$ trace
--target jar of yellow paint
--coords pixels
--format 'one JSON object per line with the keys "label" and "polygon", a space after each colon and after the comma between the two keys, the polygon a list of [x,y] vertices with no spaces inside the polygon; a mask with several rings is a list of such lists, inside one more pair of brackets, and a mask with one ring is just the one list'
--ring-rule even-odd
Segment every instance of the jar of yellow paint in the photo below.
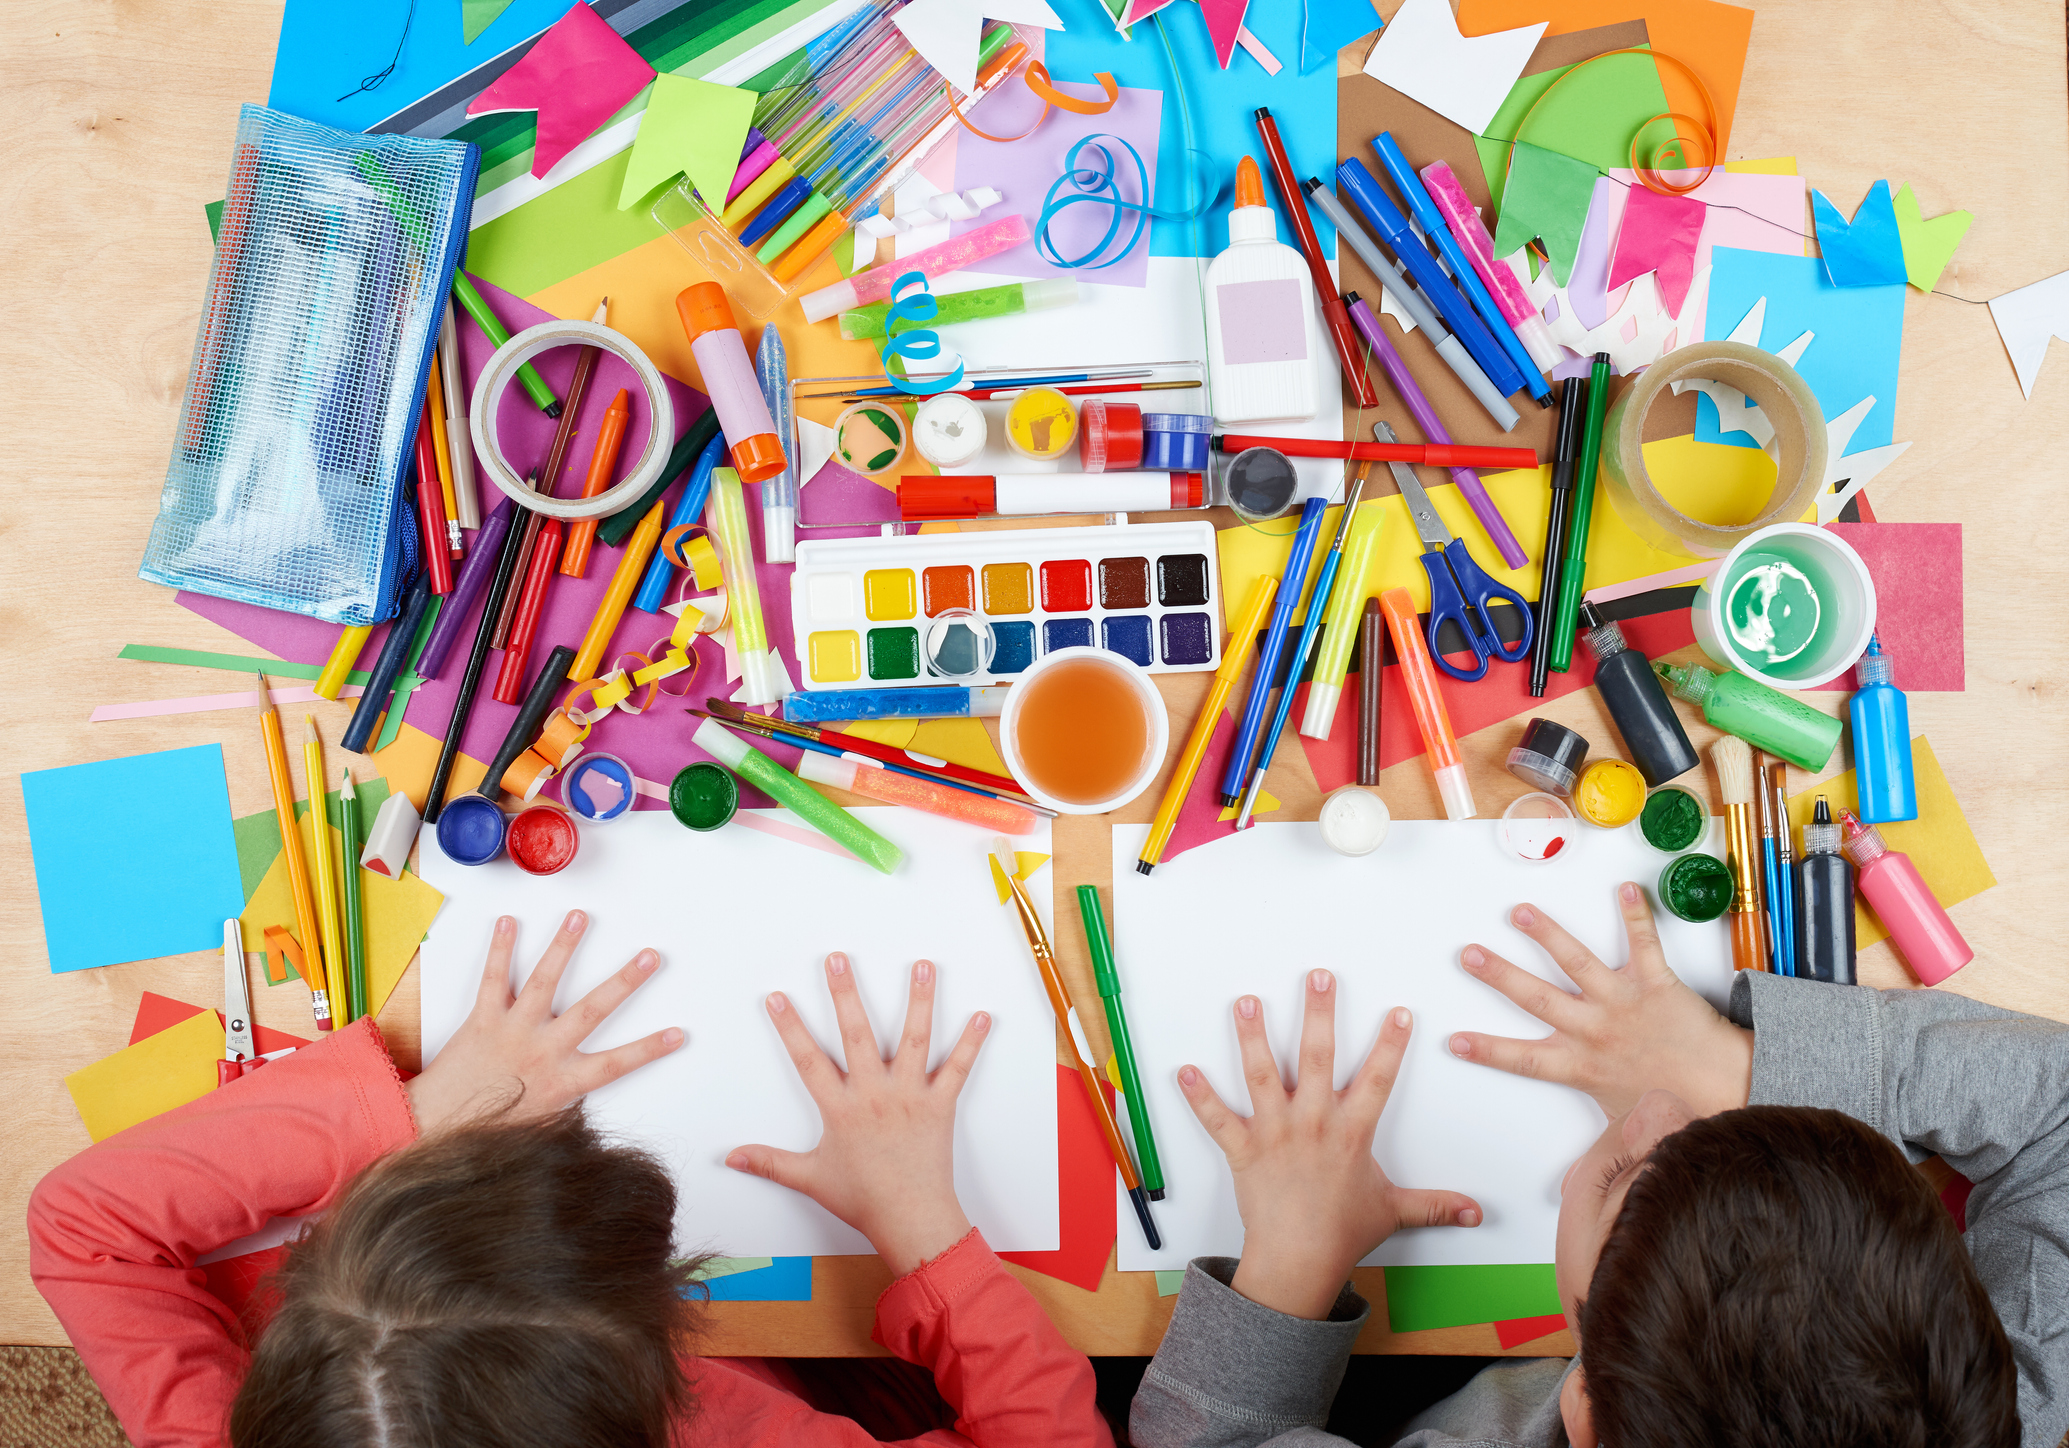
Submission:
{"label": "jar of yellow paint", "polygon": [[1053,387],[1034,387],[1024,392],[1011,403],[1006,420],[1007,444],[1016,454],[1032,460],[1049,461],[1059,457],[1074,445],[1077,432],[1077,410],[1069,398]]}
{"label": "jar of yellow paint", "polygon": [[1643,776],[1633,763],[1617,758],[1600,758],[1589,764],[1582,772],[1574,790],[1573,803],[1582,818],[1593,825],[1607,829],[1621,828],[1637,818],[1644,806],[1647,790]]}

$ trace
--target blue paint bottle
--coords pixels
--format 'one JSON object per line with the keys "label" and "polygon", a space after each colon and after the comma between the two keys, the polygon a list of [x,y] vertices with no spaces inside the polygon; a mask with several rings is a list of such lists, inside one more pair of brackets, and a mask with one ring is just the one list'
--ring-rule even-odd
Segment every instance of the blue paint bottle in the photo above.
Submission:
{"label": "blue paint bottle", "polygon": [[1892,685],[1893,663],[1882,651],[1878,639],[1872,635],[1867,650],[1855,665],[1860,686],[1849,705],[1861,821],[1876,823],[1913,820],[1918,817],[1906,696]]}

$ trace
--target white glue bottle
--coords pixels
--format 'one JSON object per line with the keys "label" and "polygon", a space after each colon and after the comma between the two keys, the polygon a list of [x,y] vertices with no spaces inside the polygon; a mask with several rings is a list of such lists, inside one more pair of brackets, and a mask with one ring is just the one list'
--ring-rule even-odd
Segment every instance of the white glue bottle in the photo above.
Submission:
{"label": "white glue bottle", "polygon": [[1209,376],[1215,418],[1225,424],[1312,418],[1319,407],[1314,364],[1321,342],[1311,272],[1300,252],[1278,240],[1275,214],[1267,203],[1256,160],[1246,154],[1238,164],[1229,229],[1230,245],[1209,264],[1205,305]]}

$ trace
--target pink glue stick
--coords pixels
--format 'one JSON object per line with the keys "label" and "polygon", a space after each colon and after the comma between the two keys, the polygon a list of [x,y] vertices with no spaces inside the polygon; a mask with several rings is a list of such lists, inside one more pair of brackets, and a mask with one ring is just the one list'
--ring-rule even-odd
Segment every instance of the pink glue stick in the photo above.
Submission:
{"label": "pink glue stick", "polygon": [[930,279],[965,269],[1029,241],[1030,233],[1026,217],[1014,212],[982,228],[948,240],[904,258],[880,265],[801,297],[801,304],[806,322],[815,323],[840,313],[888,299],[896,279],[917,270]]}
{"label": "pink glue stick", "polygon": [[1843,812],[1840,819],[1846,837],[1841,849],[1855,867],[1856,886],[1890,932],[1891,941],[1918,979],[1927,986],[1937,985],[1971,960],[1974,954],[1907,855],[1888,850],[1875,826],[1862,824],[1852,812]]}
{"label": "pink glue stick", "polygon": [[[1351,293],[1349,309],[1352,321],[1374,352],[1429,443],[1450,444],[1451,438],[1400,356],[1385,335],[1377,317],[1363,300]],[[1477,473],[1472,468],[1454,467],[1448,470],[1507,566],[1513,569],[1527,565],[1528,555],[1509,528]]]}
{"label": "pink glue stick", "polygon": [[1470,198],[1448,164],[1438,160],[1419,172],[1429,195],[1515,333],[1539,368],[1547,372],[1567,359],[1567,354],[1551,337],[1537,309],[1514,272],[1495,257],[1493,240]]}

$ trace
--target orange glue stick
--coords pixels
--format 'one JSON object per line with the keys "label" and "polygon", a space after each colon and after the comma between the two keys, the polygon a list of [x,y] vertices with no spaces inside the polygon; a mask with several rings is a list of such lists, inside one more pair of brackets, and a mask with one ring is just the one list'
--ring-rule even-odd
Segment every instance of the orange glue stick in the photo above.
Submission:
{"label": "orange glue stick", "polygon": [[1424,741],[1447,818],[1457,820],[1473,818],[1475,809],[1469,783],[1438,682],[1436,670],[1420,628],[1420,620],[1411,595],[1404,587],[1384,591],[1381,602],[1417,723]]}
{"label": "orange glue stick", "polygon": [[708,395],[730,449],[734,468],[743,483],[757,483],[784,471],[786,456],[723,287],[714,282],[701,282],[684,289],[677,297],[677,308]]}

